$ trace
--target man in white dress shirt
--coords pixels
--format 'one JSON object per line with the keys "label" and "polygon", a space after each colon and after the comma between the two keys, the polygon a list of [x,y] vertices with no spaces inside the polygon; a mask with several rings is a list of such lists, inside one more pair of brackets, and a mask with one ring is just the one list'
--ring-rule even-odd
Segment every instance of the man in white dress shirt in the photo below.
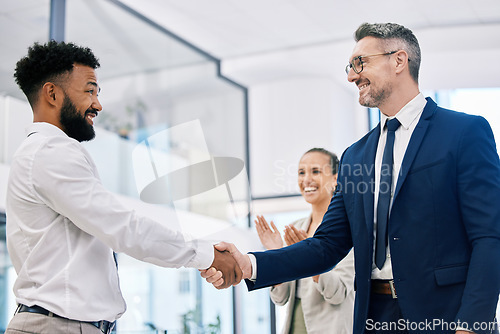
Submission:
{"label": "man in white dress shirt", "polygon": [[29,49],[28,55],[17,63],[15,74],[16,81],[27,97],[33,110],[34,122],[27,130],[26,138],[14,156],[9,177],[7,196],[7,245],[17,276],[14,287],[18,308],[5,333],[110,333],[114,322],[125,312],[126,306],[120,290],[117,269],[112,251],[125,253],[137,259],[165,267],[189,267],[203,269],[213,266],[224,272],[227,281],[226,287],[239,282],[242,276],[241,271],[229,254],[215,250],[211,243],[201,240],[193,240],[159,222],[140,216],[120,203],[115,196],[103,187],[92,159],[80,142],[94,139],[93,119],[103,110],[98,98],[99,87],[95,71],[100,65],[91,50],[69,43],[51,41],[43,45],[36,43]]}

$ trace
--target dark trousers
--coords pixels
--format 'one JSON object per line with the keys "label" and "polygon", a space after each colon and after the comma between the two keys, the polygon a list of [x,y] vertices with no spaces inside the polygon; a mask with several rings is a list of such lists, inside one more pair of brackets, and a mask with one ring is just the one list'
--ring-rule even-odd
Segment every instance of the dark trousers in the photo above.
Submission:
{"label": "dark trousers", "polygon": [[403,317],[398,303],[398,299],[393,299],[391,295],[377,294],[371,293],[368,315],[368,317],[366,322],[365,333],[374,334],[382,333],[387,334],[407,334],[406,326],[406,322]]}

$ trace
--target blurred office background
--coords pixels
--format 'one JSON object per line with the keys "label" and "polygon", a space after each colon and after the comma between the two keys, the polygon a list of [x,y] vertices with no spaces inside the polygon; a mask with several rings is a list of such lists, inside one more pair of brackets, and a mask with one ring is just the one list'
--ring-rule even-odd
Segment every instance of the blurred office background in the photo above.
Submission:
{"label": "blurred office background", "polygon": [[[379,111],[359,107],[357,88],[346,80],[344,69],[354,46],[353,31],[363,22],[398,22],[412,29],[421,43],[422,57],[420,84],[422,91],[443,106],[486,117],[500,139],[500,0],[345,1],[333,0],[214,1],[144,0],[0,0],[0,333],[5,328],[15,308],[12,286],[15,276],[5,245],[5,193],[10,161],[15,150],[24,137],[24,127],[32,121],[30,106],[12,78],[15,65],[34,41],[64,40],[91,47],[102,63],[98,73],[103,111],[96,120],[97,138],[85,144],[95,159],[104,184],[133,209],[201,238],[232,241],[244,251],[262,249],[253,226],[253,216],[263,214],[280,227],[308,214],[308,205],[301,199],[296,182],[296,167],[301,154],[311,147],[324,147],[338,154],[378,123]],[[284,311],[270,304],[267,290],[249,293],[243,285],[220,292],[201,280],[196,269],[166,269],[139,262],[125,255],[118,255],[121,286],[128,305],[127,313],[118,321],[117,333],[279,333]],[[160,177],[186,190],[170,193],[156,201],[151,191]],[[200,185],[200,178],[213,180],[214,186]]]}

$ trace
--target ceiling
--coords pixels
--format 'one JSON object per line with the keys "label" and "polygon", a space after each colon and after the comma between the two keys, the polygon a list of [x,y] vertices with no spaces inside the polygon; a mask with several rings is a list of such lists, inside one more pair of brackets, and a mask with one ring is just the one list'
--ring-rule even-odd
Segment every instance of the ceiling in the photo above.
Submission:
{"label": "ceiling", "polygon": [[421,86],[425,89],[434,89],[464,87],[500,87],[500,50],[500,0],[431,0],[407,1],[383,0],[379,1],[299,0],[260,0],[244,1],[222,0],[192,0],[188,1],[168,0],[120,0],[124,3],[210,54],[222,60],[224,73],[243,84],[249,86],[296,76],[327,76],[347,86],[344,69],[354,45],[353,32],[362,22],[397,22],[413,30],[420,42],[423,54],[421,76]]}
{"label": "ceiling", "polygon": [[489,24],[500,24],[500,0],[443,0],[399,1],[357,1],[354,5],[352,1],[318,0],[309,1],[303,0],[255,0],[248,2],[226,0],[198,1],[158,0],[121,0],[126,4],[145,14],[180,36],[220,58],[230,58],[279,51],[285,49],[350,41],[354,30],[362,22],[399,22],[417,31],[457,26],[479,26]]}
{"label": "ceiling", "polygon": [[[144,44],[155,35],[154,29],[142,30],[137,22],[132,22],[114,5],[121,2],[169,31],[221,61],[222,72],[233,80],[247,87],[300,77],[323,77],[333,80],[347,89],[355,89],[346,81],[344,68],[354,46],[353,31],[363,22],[398,22],[413,30],[420,42],[423,54],[420,81],[421,89],[436,89],[482,87],[500,87],[500,0],[430,0],[410,1],[383,0],[379,1],[299,0],[259,0],[245,1],[223,0],[139,0],[66,0],[68,9],[66,31],[79,40],[98,46],[106,28],[114,32],[112,45],[105,45],[114,53],[109,55],[113,63],[103,66],[103,70],[145,67],[149,65],[148,54],[166,53],[158,43],[145,49],[139,41],[130,48],[130,41],[143,40]],[[0,91],[22,96],[12,80],[12,72],[16,62],[25,52],[34,39],[44,41],[48,37],[49,0],[0,0]],[[100,44],[109,43],[109,35]],[[136,33],[129,33],[133,26]],[[178,54],[186,58],[184,51]]]}

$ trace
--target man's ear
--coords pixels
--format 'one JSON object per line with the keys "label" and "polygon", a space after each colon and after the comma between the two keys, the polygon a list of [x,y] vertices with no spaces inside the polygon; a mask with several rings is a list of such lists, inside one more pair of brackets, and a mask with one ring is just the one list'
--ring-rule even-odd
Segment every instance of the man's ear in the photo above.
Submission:
{"label": "man's ear", "polygon": [[397,73],[401,73],[403,70],[403,69],[408,67],[408,63],[409,59],[408,55],[405,50],[400,50],[395,54],[396,64],[396,71]]}
{"label": "man's ear", "polygon": [[55,106],[53,107],[58,107],[62,104],[63,98],[63,93],[60,87],[51,82],[46,82],[43,86],[41,90],[40,99],[46,100],[45,101],[49,104]]}

